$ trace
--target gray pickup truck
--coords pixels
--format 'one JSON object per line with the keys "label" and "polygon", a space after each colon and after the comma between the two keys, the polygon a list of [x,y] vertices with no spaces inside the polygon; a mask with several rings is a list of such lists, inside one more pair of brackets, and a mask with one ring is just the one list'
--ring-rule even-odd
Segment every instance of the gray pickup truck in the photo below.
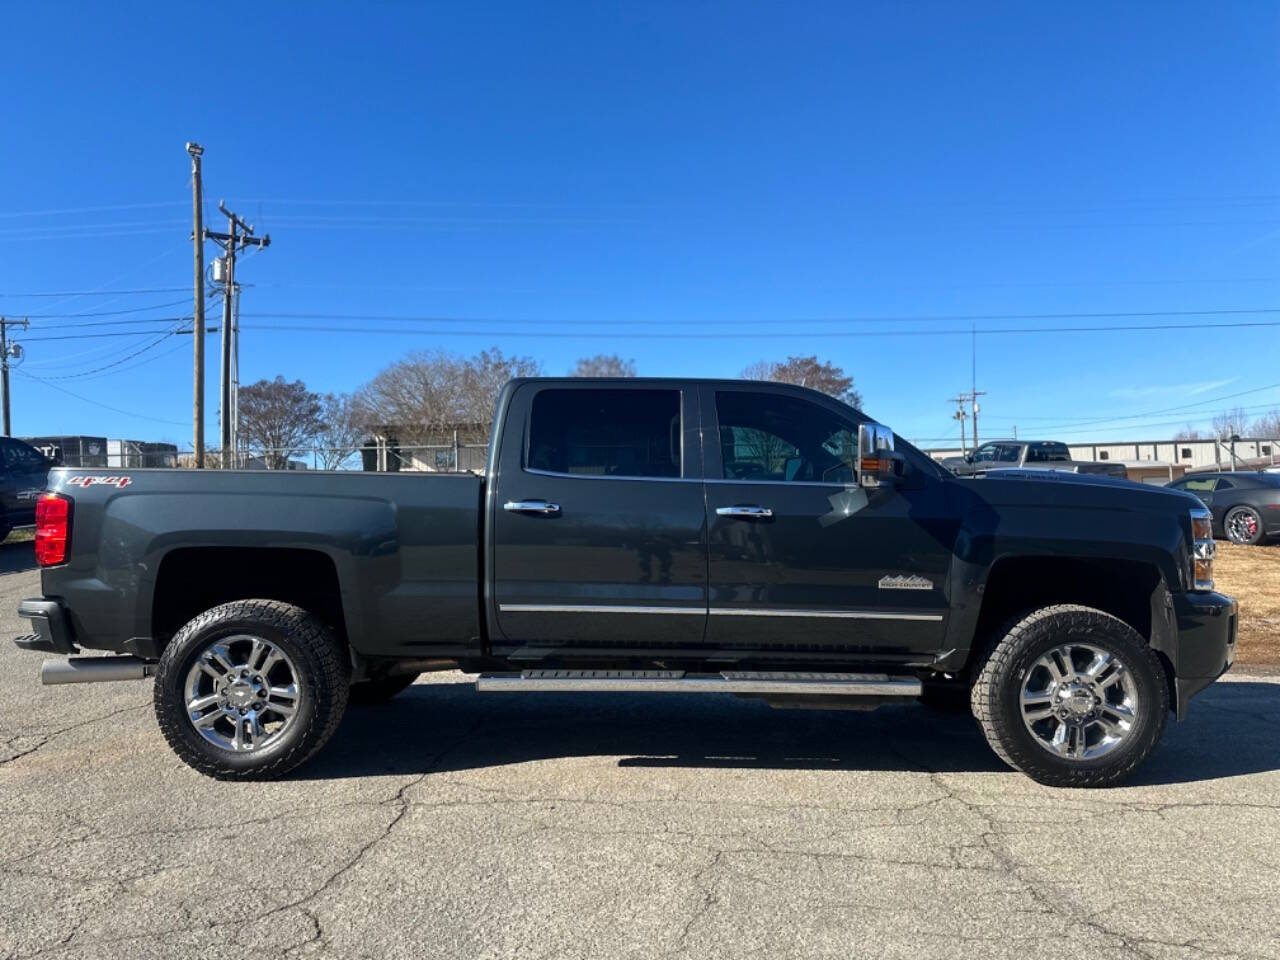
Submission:
{"label": "gray pickup truck", "polygon": [[[968,704],[999,757],[1043,783],[1097,787],[1121,780],[1156,747],[1171,712],[1182,718],[1191,697],[1230,667],[1235,649],[1237,603],[1213,591],[1209,512],[1190,494],[1092,477],[1026,471],[959,479],[864,415],[826,396],[794,386],[733,381],[524,379],[508,383],[499,397],[485,475],[54,469],[39,504],[35,545],[44,596],[20,604],[34,631],[17,645],[61,656],[43,664],[45,683],[153,677],[155,710],[163,734],[181,759],[211,777],[249,779],[279,776],[315,754],[333,734],[350,700],[373,704],[404,690],[421,671],[460,669],[477,675],[478,690],[736,694],[781,707],[860,708],[919,699]],[[76,656],[81,648],[113,652],[108,657]]]}
{"label": "gray pickup truck", "polygon": [[1068,445],[1057,441],[1022,441],[1014,439],[993,441],[983,444],[965,456],[944,458],[940,463],[957,476],[972,476],[994,470],[1015,469],[1035,469],[1125,477],[1126,469],[1122,463],[1083,461],[1073,461]]}

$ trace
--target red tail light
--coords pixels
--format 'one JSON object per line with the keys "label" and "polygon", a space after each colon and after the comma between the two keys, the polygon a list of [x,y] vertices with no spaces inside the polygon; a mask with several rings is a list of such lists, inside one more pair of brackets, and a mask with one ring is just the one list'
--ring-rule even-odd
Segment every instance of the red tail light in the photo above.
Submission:
{"label": "red tail light", "polygon": [[69,543],[72,509],[72,500],[62,495],[50,493],[41,495],[36,505],[36,521],[34,539],[35,554],[38,565],[49,566],[66,562]]}

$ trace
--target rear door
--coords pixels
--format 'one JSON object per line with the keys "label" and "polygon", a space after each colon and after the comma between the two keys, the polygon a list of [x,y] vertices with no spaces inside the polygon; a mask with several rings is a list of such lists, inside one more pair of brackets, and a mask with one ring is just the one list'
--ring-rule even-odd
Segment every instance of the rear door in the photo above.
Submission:
{"label": "rear door", "polygon": [[491,505],[491,615],[496,621],[495,650],[517,659],[691,649],[702,645],[706,620],[706,532],[697,390],[667,381],[627,384],[591,381],[526,382],[512,394],[502,434]]}
{"label": "rear door", "polygon": [[858,421],[843,405],[772,387],[737,388],[705,386],[702,401],[707,487],[710,607],[708,641],[721,650],[758,651],[782,658],[827,654],[836,659],[867,656],[877,659],[919,660],[939,650],[948,612],[947,579],[956,524],[940,479],[926,466],[913,473],[912,487],[871,499],[855,482]]}

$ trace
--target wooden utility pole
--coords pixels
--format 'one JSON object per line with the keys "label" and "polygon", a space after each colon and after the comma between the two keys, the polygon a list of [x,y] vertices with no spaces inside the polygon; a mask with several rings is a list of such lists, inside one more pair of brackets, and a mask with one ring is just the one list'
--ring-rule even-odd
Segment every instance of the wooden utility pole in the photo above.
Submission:
{"label": "wooden utility pole", "polygon": [[206,236],[221,245],[226,253],[222,261],[222,279],[224,286],[220,373],[220,403],[222,467],[230,468],[234,452],[233,416],[237,405],[232,395],[232,348],[234,329],[233,307],[236,294],[235,267],[237,250],[251,246],[266,247],[270,245],[270,235],[259,238],[253,236],[254,228],[232,212],[220,200],[219,211],[228,218],[228,233],[207,231]]}
{"label": "wooden utility pole", "polygon": [[0,315],[0,386],[3,426],[3,436],[11,436],[9,361],[11,357],[21,359],[22,351],[20,344],[10,342],[8,338],[8,328],[10,323],[19,324],[25,329],[29,326],[29,321],[25,318],[21,321],[9,321]]}
{"label": "wooden utility pole", "polygon": [[202,202],[201,157],[204,149],[197,143],[188,142],[186,148],[192,160],[194,266],[193,360],[194,364],[193,379],[193,432],[194,466],[198,469],[204,467],[204,263],[203,253],[204,231],[202,221]]}

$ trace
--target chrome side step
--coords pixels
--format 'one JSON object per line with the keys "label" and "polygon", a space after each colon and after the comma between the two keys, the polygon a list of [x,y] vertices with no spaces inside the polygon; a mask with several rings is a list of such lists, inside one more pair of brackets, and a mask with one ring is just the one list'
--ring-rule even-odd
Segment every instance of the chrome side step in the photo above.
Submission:
{"label": "chrome side step", "polygon": [[476,690],[484,692],[583,692],[724,693],[774,696],[779,695],[866,697],[917,697],[922,689],[919,679],[876,674],[727,671],[717,674],[688,674],[683,671],[555,670],[526,670],[518,675],[506,674],[481,675],[476,681]]}

